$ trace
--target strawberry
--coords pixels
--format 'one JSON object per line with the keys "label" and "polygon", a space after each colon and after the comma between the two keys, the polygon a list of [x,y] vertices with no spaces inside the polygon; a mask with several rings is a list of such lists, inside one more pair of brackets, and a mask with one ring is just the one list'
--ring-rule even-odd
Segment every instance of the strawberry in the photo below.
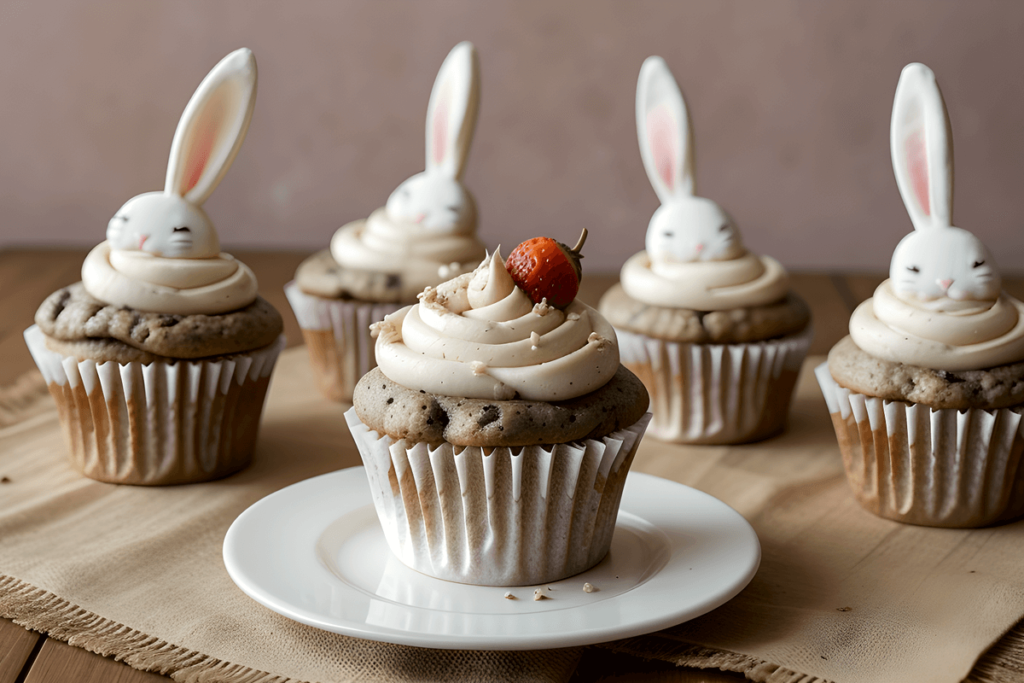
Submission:
{"label": "strawberry", "polygon": [[525,241],[514,249],[506,261],[506,267],[516,285],[526,293],[534,303],[540,303],[546,299],[548,304],[563,309],[571,303],[577,294],[582,276],[580,252],[587,237],[588,230],[584,229],[576,246],[571,248],[549,237],[538,237]]}

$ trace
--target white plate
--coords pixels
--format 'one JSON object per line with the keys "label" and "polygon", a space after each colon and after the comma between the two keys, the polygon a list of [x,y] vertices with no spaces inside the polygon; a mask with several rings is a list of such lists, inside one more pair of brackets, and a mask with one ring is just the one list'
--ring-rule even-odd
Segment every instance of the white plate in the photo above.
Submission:
{"label": "white plate", "polygon": [[[561,581],[539,586],[547,599],[534,601],[534,586],[507,589],[464,585],[431,578],[406,567],[389,551],[375,513],[362,466],[311,478],[281,490],[255,503],[235,520],[225,536],[223,555],[228,574],[247,595],[272,610],[301,623],[329,631],[371,640],[442,649],[515,650],[577,646],[633,636],[671,626],[704,614],[734,597],[753,578],[761,558],[757,535],[742,516],[714,497],[677,483],[635,472],[628,475],[609,555],[593,569]],[[585,581],[597,588],[592,593],[582,591]],[[516,596],[515,600],[504,599],[506,591]]]}

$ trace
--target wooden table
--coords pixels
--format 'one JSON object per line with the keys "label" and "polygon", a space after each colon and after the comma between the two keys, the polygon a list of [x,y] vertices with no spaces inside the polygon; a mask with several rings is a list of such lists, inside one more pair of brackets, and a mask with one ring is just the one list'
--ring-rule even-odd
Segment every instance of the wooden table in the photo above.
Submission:
{"label": "wooden table", "polygon": [[[0,252],[0,387],[9,384],[34,366],[22,338],[22,331],[32,324],[35,309],[49,293],[78,279],[85,250],[41,251],[15,250]],[[25,629],[8,620],[0,619],[0,683],[45,683],[71,681],[83,683],[135,683],[167,681],[166,677],[133,669],[128,666]],[[793,289],[808,302],[813,312],[816,335],[810,353],[823,354],[846,333],[849,316],[856,304],[869,297],[884,276],[829,273],[799,273],[792,276]],[[684,683],[732,683],[745,680],[742,675],[723,672],[677,669],[665,663],[649,662],[600,650],[587,650],[573,678],[574,683],[586,681]],[[237,256],[251,267],[259,279],[261,294],[283,313],[289,346],[301,343],[301,334],[282,291],[305,253],[235,252]],[[592,275],[585,277],[580,297],[592,305],[616,279],[616,275]],[[1024,278],[1013,278],[1003,285],[1013,295],[1024,300]],[[630,671],[628,675],[608,675],[612,671]],[[967,680],[982,680],[973,674]]]}

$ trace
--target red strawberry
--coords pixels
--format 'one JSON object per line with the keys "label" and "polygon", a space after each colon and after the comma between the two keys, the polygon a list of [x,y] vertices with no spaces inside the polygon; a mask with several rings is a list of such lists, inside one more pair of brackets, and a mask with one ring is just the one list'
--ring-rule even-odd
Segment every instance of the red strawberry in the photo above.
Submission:
{"label": "red strawberry", "polygon": [[516,285],[526,293],[534,303],[539,303],[546,298],[548,304],[563,309],[571,303],[577,294],[582,276],[580,261],[582,257],[580,253],[588,234],[585,228],[576,246],[571,248],[548,237],[538,237],[525,241],[513,250],[506,261],[506,267]]}

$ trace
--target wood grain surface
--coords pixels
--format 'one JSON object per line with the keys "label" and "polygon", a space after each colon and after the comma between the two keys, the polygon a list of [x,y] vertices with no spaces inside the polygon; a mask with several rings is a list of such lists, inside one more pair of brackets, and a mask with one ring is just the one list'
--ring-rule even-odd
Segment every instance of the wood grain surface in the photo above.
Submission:
{"label": "wood grain surface", "polygon": [[[36,307],[51,291],[77,280],[85,251],[12,250],[0,252],[0,386],[9,384],[34,366],[22,339],[22,331],[32,324]],[[144,683],[171,679],[155,674],[134,670],[128,666],[19,627],[11,621],[0,619],[0,683],[114,682],[121,683]],[[856,304],[869,296],[885,276],[878,274],[870,275],[797,273],[792,276],[792,286],[811,306],[816,334],[810,353],[822,354],[846,334],[849,316]],[[593,648],[585,653],[571,683],[602,681],[606,683],[728,683],[746,680],[742,675],[728,672],[678,669],[661,662],[650,662]],[[282,291],[305,254],[297,253],[239,252],[234,254],[251,267],[259,279],[261,295],[282,312],[290,347],[301,343],[301,335]],[[617,278],[614,274],[585,276],[579,297],[592,306]],[[1004,282],[1005,289],[1016,296],[1024,298],[1024,277]],[[976,668],[967,681],[989,680]]]}

